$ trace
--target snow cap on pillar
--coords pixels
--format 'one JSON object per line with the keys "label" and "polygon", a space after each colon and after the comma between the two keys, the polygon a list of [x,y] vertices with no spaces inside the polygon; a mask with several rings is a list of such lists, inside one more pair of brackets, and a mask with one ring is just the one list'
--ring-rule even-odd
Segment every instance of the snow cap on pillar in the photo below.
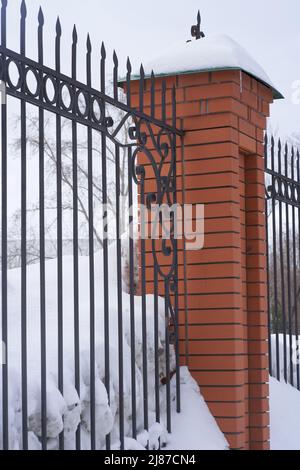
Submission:
{"label": "snow cap on pillar", "polygon": [[[197,40],[175,43],[155,58],[144,64],[145,78],[149,78],[153,69],[156,77],[179,75],[206,72],[222,71],[227,70],[239,70],[244,72],[255,78],[260,82],[272,89],[274,99],[280,99],[284,98],[272,82],[270,78],[264,70],[251,56],[245,49],[229,36],[222,34],[216,34],[206,37],[200,29],[199,15],[198,17],[198,24],[192,27],[192,34]],[[131,78],[133,80],[139,80],[140,76],[139,71],[133,71]],[[122,84],[126,79],[120,79],[119,83]]]}

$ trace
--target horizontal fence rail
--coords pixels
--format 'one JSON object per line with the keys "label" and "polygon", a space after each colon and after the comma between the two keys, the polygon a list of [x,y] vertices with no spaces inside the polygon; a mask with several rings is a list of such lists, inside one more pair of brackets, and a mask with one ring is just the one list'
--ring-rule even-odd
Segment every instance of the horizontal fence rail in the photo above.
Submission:
{"label": "horizontal fence rail", "polygon": [[[78,36],[74,25],[70,54],[71,70],[69,75],[62,73],[62,27],[58,18],[53,46],[55,51],[55,67],[45,66],[44,15],[40,8],[38,15],[38,52],[36,60],[28,59],[26,42],[27,12],[25,1],[20,2],[20,51],[13,51],[7,44],[7,15],[16,2],[1,1],[0,81],[5,85],[1,107],[1,335],[4,350],[0,390],[0,448],[25,450],[76,449],[125,449],[133,446],[158,448],[164,445],[171,430],[173,401],[180,412],[177,245],[172,223],[169,242],[154,240],[152,246],[153,283],[149,284],[145,240],[135,241],[133,236],[139,221],[135,209],[140,203],[149,206],[149,201],[172,206],[176,201],[176,138],[183,134],[176,127],[175,88],[172,92],[171,109],[167,111],[167,92],[164,80],[158,98],[154,73],[146,82],[151,91],[149,116],[144,107],[146,80],[142,66],[139,87],[139,107],[132,107],[132,73],[130,60],[127,60],[126,95],[120,90],[118,82],[119,64],[117,54],[113,54],[112,82],[108,83],[106,50],[102,43],[99,65],[99,89],[92,87],[92,43],[87,35],[84,63],[86,83],[78,81],[78,71],[82,61],[77,52]],[[149,195],[144,189],[149,166],[155,177],[156,190]],[[155,103],[161,102],[161,116],[155,112]],[[169,270],[160,267],[161,254]],[[147,165],[140,165],[140,156],[147,160]]]}
{"label": "horizontal fence rail", "polygon": [[283,145],[280,139],[276,141],[272,136],[269,140],[266,135],[265,142],[266,209],[268,257],[268,283],[269,299],[268,303],[269,315],[269,347],[270,373],[279,380],[284,380],[300,390],[300,363],[299,359],[300,309],[300,176],[300,160],[299,150],[288,144]]}

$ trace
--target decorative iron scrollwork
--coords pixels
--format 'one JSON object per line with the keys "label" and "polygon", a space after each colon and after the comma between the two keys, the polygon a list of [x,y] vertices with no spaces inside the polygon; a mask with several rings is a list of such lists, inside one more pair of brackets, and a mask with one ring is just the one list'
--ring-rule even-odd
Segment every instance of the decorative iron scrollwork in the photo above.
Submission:
{"label": "decorative iron scrollwork", "polygon": [[296,181],[294,181],[285,176],[268,169],[267,168],[266,173],[272,176],[272,184],[267,185],[265,189],[267,200],[274,199],[280,201],[284,203],[293,205],[300,208],[300,184]]}

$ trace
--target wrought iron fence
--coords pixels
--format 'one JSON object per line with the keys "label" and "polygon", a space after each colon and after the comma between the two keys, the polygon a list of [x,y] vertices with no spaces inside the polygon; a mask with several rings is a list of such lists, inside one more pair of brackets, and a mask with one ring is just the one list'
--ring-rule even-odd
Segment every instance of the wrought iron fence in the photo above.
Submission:
{"label": "wrought iron fence", "polygon": [[269,344],[270,373],[279,380],[283,380],[300,389],[299,333],[300,323],[300,191],[300,167],[299,150],[288,144],[282,145],[281,140],[270,139],[266,136],[265,140],[266,208],[268,260],[268,274]]}
{"label": "wrought iron fence", "polygon": [[[0,391],[1,405],[0,446],[4,448],[77,449],[127,448],[129,438],[144,440],[143,446],[162,446],[171,427],[171,408],[176,397],[177,412],[180,408],[178,333],[177,245],[172,232],[169,243],[153,242],[153,285],[146,284],[146,263],[145,240],[140,242],[140,275],[141,297],[136,296],[136,247],[133,238],[134,216],[130,210],[137,200],[137,191],[145,199],[144,186],[148,168],[138,163],[142,154],[155,172],[156,192],[150,196],[160,204],[176,203],[176,136],[181,134],[176,128],[175,88],[172,95],[172,117],[166,118],[166,85],[162,87],[161,96],[156,98],[155,75],[150,76],[151,116],[145,113],[143,103],[145,80],[142,67],[139,89],[140,109],[133,108],[131,98],[131,63],[127,61],[126,99],[122,98],[118,83],[118,58],[114,52],[112,94],[107,93],[105,46],[101,48],[99,88],[92,86],[92,45],[88,35],[86,45],[86,84],[78,80],[77,30],[73,30],[71,57],[71,72],[68,76],[61,71],[62,28],[58,18],[56,26],[54,69],[44,64],[44,17],[41,9],[38,15],[38,57],[35,61],[26,56],[26,4],[21,1],[20,34],[20,51],[10,50],[7,44],[7,0],[2,0],[1,17],[0,74],[6,97],[1,106],[1,333],[5,354]],[[17,247],[22,268],[10,270],[8,264],[10,246]],[[10,232],[11,199],[19,204],[16,219],[16,242]],[[50,236],[54,242],[55,259],[47,262],[46,243]],[[87,256],[79,256],[79,241],[87,235]],[[122,216],[129,226],[129,236],[122,239]],[[115,242],[110,244],[107,234],[109,226],[114,226]],[[159,252],[170,267],[165,274],[161,268]],[[73,244],[72,255],[64,250],[64,239]],[[155,108],[158,99],[163,113],[157,118]],[[33,208],[31,190],[37,194],[38,202]],[[13,183],[12,168],[20,174]],[[11,123],[12,116],[17,116],[14,129]],[[124,270],[127,276],[127,290],[124,286]],[[163,295],[159,296],[159,286],[163,285]],[[102,213],[97,209],[101,202],[103,206]],[[170,169],[165,177],[165,164]]]}

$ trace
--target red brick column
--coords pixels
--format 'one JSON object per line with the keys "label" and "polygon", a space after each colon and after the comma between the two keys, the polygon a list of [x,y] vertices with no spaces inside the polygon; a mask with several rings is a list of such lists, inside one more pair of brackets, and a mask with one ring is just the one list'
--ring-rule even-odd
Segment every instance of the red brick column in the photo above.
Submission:
{"label": "red brick column", "polygon": [[[185,315],[187,309],[188,329],[188,365],[194,377],[198,382],[210,409],[233,449],[269,449],[268,409],[267,310],[264,193],[264,160],[263,135],[273,91],[245,73],[232,71],[186,74],[166,78],[168,92],[167,99],[170,104],[172,86],[176,84],[178,125],[182,125],[185,134],[183,142],[184,156],[178,140],[178,202],[205,204],[205,245],[201,251],[186,251],[186,283],[184,283],[184,262],[183,243],[179,243],[179,271],[181,354],[185,363],[186,341]],[[138,106],[138,82],[133,82],[132,97],[134,106]],[[146,79],[145,112],[151,111],[146,107],[149,103],[150,83]],[[161,90],[161,79],[157,79],[156,86]],[[160,110],[158,104],[156,110],[159,118]],[[186,193],[183,199],[183,185]]]}

